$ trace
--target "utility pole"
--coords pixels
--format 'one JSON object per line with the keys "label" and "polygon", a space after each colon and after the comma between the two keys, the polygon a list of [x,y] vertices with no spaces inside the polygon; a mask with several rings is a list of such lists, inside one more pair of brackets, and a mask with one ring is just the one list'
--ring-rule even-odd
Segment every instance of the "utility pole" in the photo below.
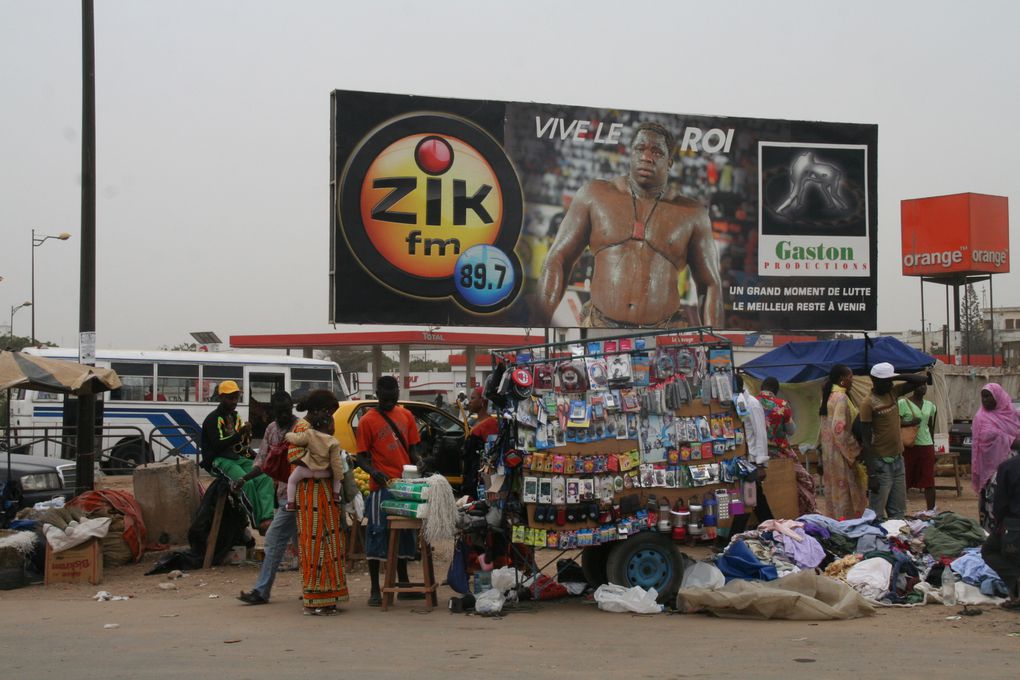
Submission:
{"label": "utility pole", "polygon": [[[79,328],[79,362],[91,365],[95,364],[95,242],[96,210],[95,193],[96,181],[95,140],[95,74],[94,11],[93,0],[82,0],[82,146],[81,169],[81,233]],[[80,394],[77,400],[78,405],[77,424],[76,495],[94,488],[95,430],[95,410],[96,398],[94,394]]]}

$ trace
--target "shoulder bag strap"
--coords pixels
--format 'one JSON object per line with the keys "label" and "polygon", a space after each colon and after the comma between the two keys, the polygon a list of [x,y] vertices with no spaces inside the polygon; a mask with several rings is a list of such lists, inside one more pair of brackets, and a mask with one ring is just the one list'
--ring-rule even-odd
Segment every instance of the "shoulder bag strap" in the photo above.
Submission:
{"label": "shoulder bag strap", "polygon": [[403,435],[400,430],[390,417],[380,408],[375,409],[389,425],[400,443],[406,455],[410,458],[410,453],[409,448]]}

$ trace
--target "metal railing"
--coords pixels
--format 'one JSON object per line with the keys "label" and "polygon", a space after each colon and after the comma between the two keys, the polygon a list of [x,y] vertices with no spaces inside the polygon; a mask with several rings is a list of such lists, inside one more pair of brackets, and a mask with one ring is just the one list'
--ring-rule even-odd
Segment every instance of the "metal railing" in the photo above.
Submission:
{"label": "metal railing", "polygon": [[[136,465],[149,461],[149,449],[142,429],[135,425],[103,425],[96,428],[95,461],[105,473],[129,472]],[[49,425],[45,426],[16,426],[10,428],[9,439],[12,453],[21,453],[72,460],[77,459],[77,430],[75,426]],[[9,438],[5,437],[0,442],[0,447],[5,448]]]}
{"label": "metal railing", "polygon": [[196,458],[196,464],[200,449],[201,433],[197,428],[186,425],[162,425],[153,427],[148,439],[148,449],[152,454],[151,458],[153,462],[161,462],[173,457],[185,457],[192,456]]}

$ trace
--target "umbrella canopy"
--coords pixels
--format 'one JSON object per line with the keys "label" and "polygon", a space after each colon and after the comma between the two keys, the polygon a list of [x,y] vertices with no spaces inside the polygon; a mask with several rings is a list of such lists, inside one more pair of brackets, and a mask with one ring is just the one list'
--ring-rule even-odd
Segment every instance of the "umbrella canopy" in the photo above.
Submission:
{"label": "umbrella canopy", "polygon": [[122,382],[114,370],[88,366],[69,361],[42,357],[11,351],[0,351],[0,389],[26,388],[49,392],[69,394],[91,394],[119,388]]}
{"label": "umbrella canopy", "polygon": [[935,363],[935,358],[913,348],[890,336],[874,338],[787,343],[740,366],[740,370],[759,379],[773,376],[781,383],[798,383],[825,378],[834,364],[844,364],[851,368],[856,375],[867,375],[870,367],[879,362],[892,363],[898,373],[918,372]]}

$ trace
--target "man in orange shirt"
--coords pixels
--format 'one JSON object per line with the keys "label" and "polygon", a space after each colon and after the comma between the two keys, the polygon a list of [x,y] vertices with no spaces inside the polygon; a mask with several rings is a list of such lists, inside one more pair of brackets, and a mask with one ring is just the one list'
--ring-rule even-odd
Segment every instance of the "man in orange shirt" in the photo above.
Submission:
{"label": "man in orange shirt", "polygon": [[[415,419],[412,413],[397,403],[399,399],[399,384],[393,376],[381,376],[377,382],[378,407],[365,413],[358,422],[357,439],[358,450],[357,463],[371,476],[370,493],[366,505],[367,526],[366,539],[366,555],[371,583],[369,606],[381,606],[381,593],[379,581],[379,564],[387,559],[387,522],[379,504],[391,497],[387,487],[391,480],[401,478],[404,466],[418,460],[420,437]],[[411,530],[402,530],[398,539],[397,563],[398,585],[408,585],[407,560],[417,558],[415,535]],[[398,599],[424,598],[422,593],[398,593]]]}

